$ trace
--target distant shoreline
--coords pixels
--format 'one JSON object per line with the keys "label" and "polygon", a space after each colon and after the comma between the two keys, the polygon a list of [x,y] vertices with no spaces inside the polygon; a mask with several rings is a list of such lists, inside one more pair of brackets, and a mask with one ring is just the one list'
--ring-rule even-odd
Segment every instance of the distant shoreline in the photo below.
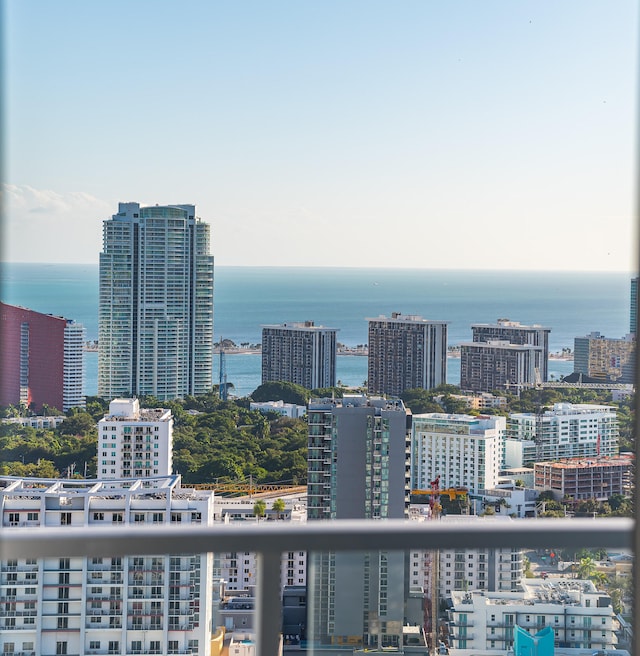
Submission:
{"label": "distant shoreline", "polygon": [[[252,347],[226,347],[224,350],[225,355],[261,355],[262,351],[254,346]],[[339,347],[336,355],[345,356],[368,357],[368,348],[359,347]],[[549,360],[564,361],[570,362],[574,360],[573,354],[566,354],[559,352],[549,354]],[[449,347],[447,354],[447,358],[456,359],[460,359],[460,349],[457,347]],[[83,347],[83,352],[98,352],[98,347],[97,342],[86,342]],[[220,347],[214,347],[213,354],[220,355]]]}

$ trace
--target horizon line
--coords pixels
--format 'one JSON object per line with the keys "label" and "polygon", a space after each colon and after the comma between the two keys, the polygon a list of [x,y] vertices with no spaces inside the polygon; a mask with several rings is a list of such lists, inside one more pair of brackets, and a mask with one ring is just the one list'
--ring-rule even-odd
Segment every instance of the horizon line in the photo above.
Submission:
{"label": "horizon line", "polygon": [[[532,273],[536,272],[551,273],[577,273],[626,274],[632,276],[638,276],[640,272],[629,269],[596,269],[520,268],[507,268],[450,267],[389,266],[332,265],[317,265],[282,264],[272,265],[250,264],[216,264],[213,268],[264,269],[339,269],[362,270],[378,270],[391,271],[395,270],[418,271],[436,271],[440,272],[451,271],[497,272]],[[30,265],[53,266],[99,266],[99,262],[52,262],[0,261],[0,269],[5,265]]]}

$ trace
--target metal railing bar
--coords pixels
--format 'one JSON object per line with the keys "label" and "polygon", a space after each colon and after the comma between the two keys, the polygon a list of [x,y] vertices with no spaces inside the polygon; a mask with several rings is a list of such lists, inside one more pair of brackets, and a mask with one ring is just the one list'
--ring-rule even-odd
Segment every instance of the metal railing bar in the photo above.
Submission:
{"label": "metal railing bar", "polygon": [[544,548],[549,546],[571,548],[593,547],[631,549],[634,535],[634,520],[626,518],[590,519],[559,519],[529,520],[479,520],[475,522],[422,522],[395,520],[344,520],[311,522],[304,524],[265,522],[250,525],[174,526],[123,526],[116,529],[105,527],[48,527],[3,529],[0,533],[0,559],[72,556],[99,556],[148,555],[172,553],[200,553],[230,551],[278,552],[287,551],[348,551],[408,549],[487,548]]}
{"label": "metal railing bar", "polygon": [[257,644],[257,656],[270,656],[279,653],[279,647],[282,624],[281,575],[281,552],[262,552],[257,554],[256,561],[257,594],[256,603],[256,632],[260,639]]}

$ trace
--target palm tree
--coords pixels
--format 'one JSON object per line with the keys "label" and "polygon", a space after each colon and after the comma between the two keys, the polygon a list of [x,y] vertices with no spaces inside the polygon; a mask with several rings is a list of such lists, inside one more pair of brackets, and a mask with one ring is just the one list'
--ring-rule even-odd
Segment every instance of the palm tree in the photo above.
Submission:
{"label": "palm tree", "polygon": [[266,513],[266,504],[264,500],[260,499],[254,503],[253,510],[253,514],[258,518],[258,522]]}
{"label": "palm tree", "polygon": [[586,556],[581,558],[578,564],[577,571],[578,578],[583,579],[590,579],[597,573],[596,570],[595,562],[591,556]]}
{"label": "palm tree", "polygon": [[273,502],[272,506],[272,510],[276,512],[277,513],[277,517],[278,519],[282,519],[281,513],[282,514],[285,510],[285,503],[280,497]]}

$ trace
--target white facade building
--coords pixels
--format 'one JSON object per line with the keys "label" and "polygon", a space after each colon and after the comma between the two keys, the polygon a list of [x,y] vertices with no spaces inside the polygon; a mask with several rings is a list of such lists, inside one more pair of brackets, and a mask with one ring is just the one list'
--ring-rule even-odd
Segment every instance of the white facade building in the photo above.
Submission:
{"label": "white facade building", "polygon": [[37,429],[55,429],[66,419],[66,415],[43,416],[36,415],[28,417],[19,417],[3,418],[0,423],[15,424],[25,427],[31,427]]}
{"label": "white facade building", "polygon": [[[266,516],[258,521],[253,510],[254,501],[248,502],[242,499],[223,498],[217,497],[214,506],[214,521],[227,524],[232,523],[287,521],[297,523],[306,522],[306,511],[298,496],[292,499],[283,498],[285,509],[280,513],[271,508],[273,500],[266,501]],[[224,582],[225,593],[250,592],[256,584],[256,554],[252,552],[219,552],[214,555],[214,577]],[[281,556],[281,586],[306,585],[307,565],[306,552],[283,552]]]}
{"label": "white facade building", "polygon": [[614,456],[618,454],[619,429],[617,416],[614,407],[602,405],[584,404],[556,403],[553,408],[540,414],[530,413],[514,413],[508,417],[505,447],[505,468],[520,467],[528,463],[550,461],[575,457]]}
{"label": "white facade building", "polygon": [[[188,554],[86,558],[79,557],[0,560],[0,653],[42,655],[65,654],[116,654],[126,656],[137,654],[209,654],[212,624],[212,554]],[[0,499],[2,531],[8,531],[13,526],[108,526],[115,531],[136,524],[209,524],[212,520],[212,493],[181,488],[179,476],[115,481],[0,478]]]}
{"label": "white facade building", "polygon": [[615,637],[613,631],[614,615],[610,598],[604,593],[597,590],[591,581],[571,579],[522,579],[522,592],[455,592],[451,594],[453,606],[449,612],[450,620],[449,643],[453,653],[460,656],[470,656],[474,654],[504,654],[513,647],[514,627],[518,626],[533,634],[546,627],[553,628],[556,647],[589,650],[604,650],[614,648]]}
{"label": "white facade building", "polygon": [[286,403],[282,400],[277,401],[257,402],[250,402],[250,410],[255,410],[266,414],[268,412],[274,412],[286,417],[293,418],[301,418],[306,416],[307,406]]}
{"label": "white facade building", "polygon": [[[437,583],[439,600],[449,596],[452,591],[469,590],[500,591],[519,590],[520,579],[524,576],[524,557],[522,549],[512,548],[502,549],[474,549],[440,550],[438,561]],[[431,577],[434,570],[434,560],[432,551],[411,550],[410,555],[409,583],[412,587],[419,586],[428,592],[434,584]],[[454,523],[458,524],[463,523],[482,522],[489,524],[515,521],[508,517],[450,516],[439,518],[439,522]],[[428,521],[424,516],[416,518]],[[413,511],[421,506],[412,506]],[[411,518],[416,519],[415,515],[411,512]]]}
{"label": "white facade building", "polygon": [[431,482],[440,476],[440,489],[464,487],[471,493],[476,494],[481,490],[496,487],[502,465],[504,433],[506,424],[506,418],[495,416],[475,416],[456,414],[432,413],[413,415],[412,436],[411,481],[412,489],[430,489]]}
{"label": "white facade building", "polygon": [[97,467],[98,477],[104,480],[111,479],[159,476],[171,476],[172,469],[173,416],[170,410],[161,408],[141,410],[138,399],[114,399],[109,406],[109,412],[98,422],[98,440]]}
{"label": "white facade building", "polygon": [[83,350],[85,330],[83,325],[68,321],[64,331],[63,378],[63,412],[75,407],[85,407],[84,382],[84,355]]}
{"label": "white facade building", "polygon": [[195,205],[141,206],[138,202],[119,203],[118,213],[103,223],[103,251],[100,255],[99,280],[98,396],[108,400],[121,396],[152,395],[162,401],[208,393],[212,388],[213,335],[213,258],[210,254],[210,226],[197,218]]}

